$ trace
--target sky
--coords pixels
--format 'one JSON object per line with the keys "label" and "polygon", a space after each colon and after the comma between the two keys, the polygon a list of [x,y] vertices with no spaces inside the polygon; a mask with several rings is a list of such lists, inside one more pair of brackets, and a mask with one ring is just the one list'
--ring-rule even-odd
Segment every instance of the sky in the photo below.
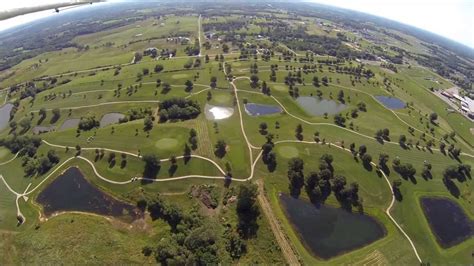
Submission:
{"label": "sky", "polygon": [[474,0],[308,0],[310,1],[359,11],[391,19],[433,32],[466,45],[474,49]]}
{"label": "sky", "polygon": [[[457,41],[474,49],[474,0],[306,0],[313,2],[336,6],[359,11],[388,18],[424,29]],[[0,7],[0,11],[8,10],[21,7],[27,7],[34,6],[39,4],[44,5],[58,3],[72,0],[8,0],[6,1],[2,0]],[[0,21],[0,31],[15,25],[29,22],[39,17],[44,17],[46,13],[36,16],[33,15],[23,16],[7,21]]]}

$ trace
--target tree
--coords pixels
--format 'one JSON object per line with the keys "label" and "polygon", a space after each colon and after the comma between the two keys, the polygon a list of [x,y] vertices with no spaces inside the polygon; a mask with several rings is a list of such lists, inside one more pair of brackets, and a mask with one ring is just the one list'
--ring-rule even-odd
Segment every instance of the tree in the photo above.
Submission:
{"label": "tree", "polygon": [[226,149],[227,145],[225,141],[223,140],[218,140],[215,146],[215,148],[214,152],[217,157],[222,158],[224,157],[226,153]]}
{"label": "tree", "polygon": [[159,73],[160,72],[164,69],[163,65],[159,64],[157,64],[156,66],[155,64],[154,71],[155,73]]}
{"label": "tree", "polygon": [[338,95],[338,100],[343,103],[345,102],[344,98],[344,94],[343,90],[339,90]]}
{"label": "tree", "polygon": [[386,171],[383,169],[386,169],[388,161],[389,161],[389,155],[384,153],[380,153],[379,156],[378,166],[383,170]]}
{"label": "tree", "polygon": [[239,190],[237,199],[236,209],[238,217],[238,230],[241,235],[245,238],[253,236],[257,231],[258,226],[257,223],[257,219],[259,215],[259,211],[257,203],[257,199],[258,193],[257,185],[250,183],[246,183],[239,186]]}
{"label": "tree", "polygon": [[304,164],[303,160],[299,158],[292,158],[288,163],[288,169],[287,176],[288,174],[289,184],[290,194],[293,196],[298,197],[304,184],[304,173],[303,175]]}
{"label": "tree", "polygon": [[344,117],[340,114],[336,114],[334,117],[334,123],[337,125],[341,127],[345,127],[345,123],[346,121],[345,117]]}
{"label": "tree", "polygon": [[295,135],[297,139],[301,141],[302,139],[303,141],[303,134],[302,136],[303,128],[301,124],[298,124],[295,130],[296,135],[295,133]]}
{"label": "tree", "polygon": [[366,153],[364,153],[361,157],[362,163],[363,161],[364,166],[370,166],[370,165],[372,161],[372,156],[370,154]]}
{"label": "tree", "polygon": [[407,140],[406,136],[402,134],[401,136],[400,134],[399,141],[400,146],[405,147],[406,145],[406,140]]}
{"label": "tree", "polygon": [[143,176],[146,178],[156,178],[160,168],[160,161],[158,157],[154,154],[146,154],[142,156],[142,161],[146,162],[145,163],[144,171]]}
{"label": "tree", "polygon": [[210,86],[212,89],[216,88],[217,84],[216,81],[217,83],[217,78],[214,76],[210,78]]}
{"label": "tree", "polygon": [[265,122],[261,122],[259,126],[259,129],[261,130],[259,130],[262,135],[266,135],[268,133],[267,131],[268,127],[266,123]]}
{"label": "tree", "polygon": [[150,131],[153,127],[153,121],[152,117],[148,115],[148,116],[145,117],[144,122],[144,131]]}
{"label": "tree", "polygon": [[197,149],[198,141],[197,137],[197,133],[195,129],[191,129],[189,134],[189,138],[188,140],[191,145],[191,147],[194,151],[195,150]]}
{"label": "tree", "polygon": [[252,88],[256,88],[258,86],[259,78],[257,75],[253,75],[250,77],[251,83]]}
{"label": "tree", "polygon": [[367,147],[364,145],[362,145],[360,146],[358,151],[360,156],[363,156],[367,151]]}
{"label": "tree", "polygon": [[21,127],[22,127],[22,131],[24,132],[28,130],[31,126],[31,120],[29,118],[25,117],[23,118],[19,121],[20,128]]}
{"label": "tree", "polygon": [[61,113],[60,115],[60,109],[58,108],[54,108],[52,111],[53,117],[51,119],[51,123],[55,123],[60,117]]}
{"label": "tree", "polygon": [[268,95],[272,94],[270,92],[270,88],[268,87],[266,82],[264,80],[262,83],[262,87],[261,89],[263,94]]}
{"label": "tree", "polygon": [[188,80],[185,82],[185,91],[187,92],[191,92],[193,88],[193,84],[192,81]]}
{"label": "tree", "polygon": [[438,118],[438,117],[437,113],[434,112],[430,114],[429,118],[431,123],[435,123]]}
{"label": "tree", "polygon": [[314,76],[313,79],[313,85],[316,87],[320,87],[319,78],[316,76]]}
{"label": "tree", "polygon": [[227,44],[223,44],[222,49],[224,53],[228,53],[229,51],[229,46]]}
{"label": "tree", "polygon": [[111,167],[112,167],[114,164],[115,166],[116,156],[115,152],[110,152],[108,158],[108,162]]}
{"label": "tree", "polygon": [[329,165],[331,165],[333,161],[333,156],[329,154],[326,154],[326,153],[322,155],[320,159],[322,161],[323,161]]}
{"label": "tree", "polygon": [[47,154],[47,158],[49,159],[52,164],[56,164],[59,163],[60,159],[55,150],[49,150]]}

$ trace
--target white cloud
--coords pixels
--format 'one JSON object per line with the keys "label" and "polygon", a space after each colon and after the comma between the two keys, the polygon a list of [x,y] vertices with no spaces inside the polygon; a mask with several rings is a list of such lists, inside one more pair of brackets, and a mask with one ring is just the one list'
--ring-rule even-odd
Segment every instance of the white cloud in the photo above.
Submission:
{"label": "white cloud", "polygon": [[460,42],[474,48],[474,1],[470,0],[309,0],[314,2],[341,7],[368,13],[395,20],[427,30]]}

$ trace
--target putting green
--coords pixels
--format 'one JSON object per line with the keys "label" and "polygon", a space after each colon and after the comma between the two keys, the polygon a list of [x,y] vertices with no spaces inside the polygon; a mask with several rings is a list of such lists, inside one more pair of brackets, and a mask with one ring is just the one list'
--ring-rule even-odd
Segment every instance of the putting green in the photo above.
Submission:
{"label": "putting green", "polygon": [[285,158],[293,158],[298,156],[299,154],[298,150],[296,147],[290,146],[281,146],[280,148],[279,146],[277,150],[279,154],[280,155]]}
{"label": "putting green", "polygon": [[8,149],[1,147],[0,150],[0,159],[3,159],[9,156],[7,155],[11,153],[10,152]]}
{"label": "putting green", "polygon": [[178,144],[178,140],[171,138],[164,138],[159,140],[158,140],[155,145],[158,149],[171,150],[173,150]]}
{"label": "putting green", "polygon": [[221,94],[217,95],[213,97],[216,102],[221,103],[230,103],[228,102],[232,99],[231,98],[229,94]]}
{"label": "putting green", "polygon": [[187,78],[191,75],[187,74],[181,73],[183,74],[176,74],[172,75],[172,79],[180,79]]}
{"label": "putting green", "polygon": [[286,91],[289,89],[283,85],[275,85],[273,88],[278,91]]}

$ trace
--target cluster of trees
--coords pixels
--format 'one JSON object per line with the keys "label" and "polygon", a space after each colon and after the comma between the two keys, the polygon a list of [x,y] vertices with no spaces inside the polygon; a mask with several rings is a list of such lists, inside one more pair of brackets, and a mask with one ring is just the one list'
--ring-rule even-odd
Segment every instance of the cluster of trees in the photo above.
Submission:
{"label": "cluster of trees", "polygon": [[81,117],[81,118],[78,125],[78,130],[82,130],[87,131],[100,126],[100,122],[92,115],[87,115],[89,116]]}
{"label": "cluster of trees", "polygon": [[[60,113],[60,109],[58,108],[54,108],[52,111],[52,115],[53,115],[51,119],[50,118],[50,123],[54,123],[59,119],[61,115]],[[40,124],[45,120],[47,116],[47,112],[45,108],[41,108],[39,111],[38,116],[39,114],[39,119],[37,123]]]}
{"label": "cluster of trees", "polygon": [[393,169],[404,178],[413,178],[416,173],[416,170],[411,163],[402,163],[400,159],[399,158],[395,158],[394,160],[393,158],[392,165]]}
{"label": "cluster of trees", "polygon": [[40,138],[36,136],[17,136],[13,135],[15,136],[5,138],[0,140],[0,146],[3,146],[10,150],[13,154],[18,152],[20,157],[23,157],[22,161],[22,165],[26,176],[32,176],[36,174],[43,174],[47,172],[55,165],[60,161],[59,157],[54,150],[49,150],[46,155],[42,154],[37,157],[37,151],[42,142]]}
{"label": "cluster of trees", "polygon": [[181,98],[174,98],[165,100],[159,104],[159,109],[160,109],[159,113],[161,121],[173,120],[186,120],[196,118],[201,112],[199,103],[195,101],[187,99]]}
{"label": "cluster of trees", "polygon": [[331,193],[332,191],[336,198],[344,208],[351,209],[353,205],[362,209],[362,202],[358,194],[359,187],[356,181],[348,185],[345,176],[335,175],[334,173],[334,169],[332,165],[333,161],[332,155],[328,154],[323,154],[320,159],[319,168],[319,172],[310,172],[305,178],[304,169],[304,163],[302,159],[298,158],[291,159],[288,164],[288,171],[289,187],[291,195],[297,197],[299,196],[303,186],[312,202],[316,203],[324,202]]}
{"label": "cluster of trees", "polygon": [[380,129],[376,131],[376,133],[375,137],[378,141],[383,143],[384,139],[386,141],[390,141],[390,132],[388,128],[383,128],[385,129]]}
{"label": "cluster of trees", "polygon": [[119,122],[120,123],[125,123],[127,122],[145,118],[145,117],[152,116],[152,111],[150,107],[146,108],[133,108],[127,111],[126,116],[120,119]]}
{"label": "cluster of trees", "polygon": [[217,157],[222,158],[225,156],[227,151],[226,152],[227,145],[225,141],[223,140],[218,140],[215,146],[214,152]]}
{"label": "cluster of trees", "polygon": [[189,56],[191,56],[198,55],[200,51],[199,40],[197,39],[195,39],[194,44],[193,46],[187,46],[185,49],[186,54]]}
{"label": "cluster of trees", "polygon": [[142,199],[137,204],[140,208],[148,210],[153,220],[161,219],[168,223],[171,228],[171,235],[163,238],[153,247],[147,246],[143,248],[143,253],[148,256],[154,254],[156,261],[164,265],[190,265],[194,264],[199,265],[218,264],[218,246],[219,238],[218,231],[199,214],[197,210],[193,208],[189,212],[185,212],[176,205],[168,202],[163,199],[158,195],[150,199]]}
{"label": "cluster of trees", "polygon": [[38,148],[41,144],[42,142],[41,138],[40,138],[36,136],[14,136],[16,135],[9,137],[0,140],[0,146],[4,146],[9,149],[12,153],[15,153],[20,152],[20,156],[26,155],[30,157],[32,157],[35,155]]}
{"label": "cluster of trees", "polygon": [[43,174],[47,172],[55,165],[60,161],[59,157],[54,150],[49,150],[46,156],[42,154],[42,155],[35,157],[31,157],[27,156],[23,157],[23,160],[22,165],[24,169],[26,176],[33,176],[36,174]]}
{"label": "cluster of trees", "polygon": [[457,165],[453,165],[447,166],[443,172],[443,182],[447,188],[453,196],[458,197],[460,196],[460,191],[456,184],[452,181],[457,179],[459,182],[463,182],[468,178],[472,178],[471,175],[471,166],[467,164],[459,164]]}
{"label": "cluster of trees", "polygon": [[156,261],[164,265],[217,265],[224,254],[234,260],[239,258],[247,252],[247,248],[246,239],[255,237],[258,228],[257,219],[260,214],[257,203],[257,197],[258,193],[257,186],[253,184],[247,183],[238,187],[238,191],[236,207],[236,213],[238,218],[237,225],[226,224],[222,227],[214,224],[207,218],[199,213],[199,209],[195,207],[188,210],[183,210],[175,204],[167,201],[158,195],[152,197],[148,196],[144,196],[137,202],[137,206],[143,211],[148,210],[153,220],[161,219],[167,223],[171,229],[171,233],[167,236],[162,238],[153,246],[145,246],[142,251],[144,255],[149,256],[154,255]]}

